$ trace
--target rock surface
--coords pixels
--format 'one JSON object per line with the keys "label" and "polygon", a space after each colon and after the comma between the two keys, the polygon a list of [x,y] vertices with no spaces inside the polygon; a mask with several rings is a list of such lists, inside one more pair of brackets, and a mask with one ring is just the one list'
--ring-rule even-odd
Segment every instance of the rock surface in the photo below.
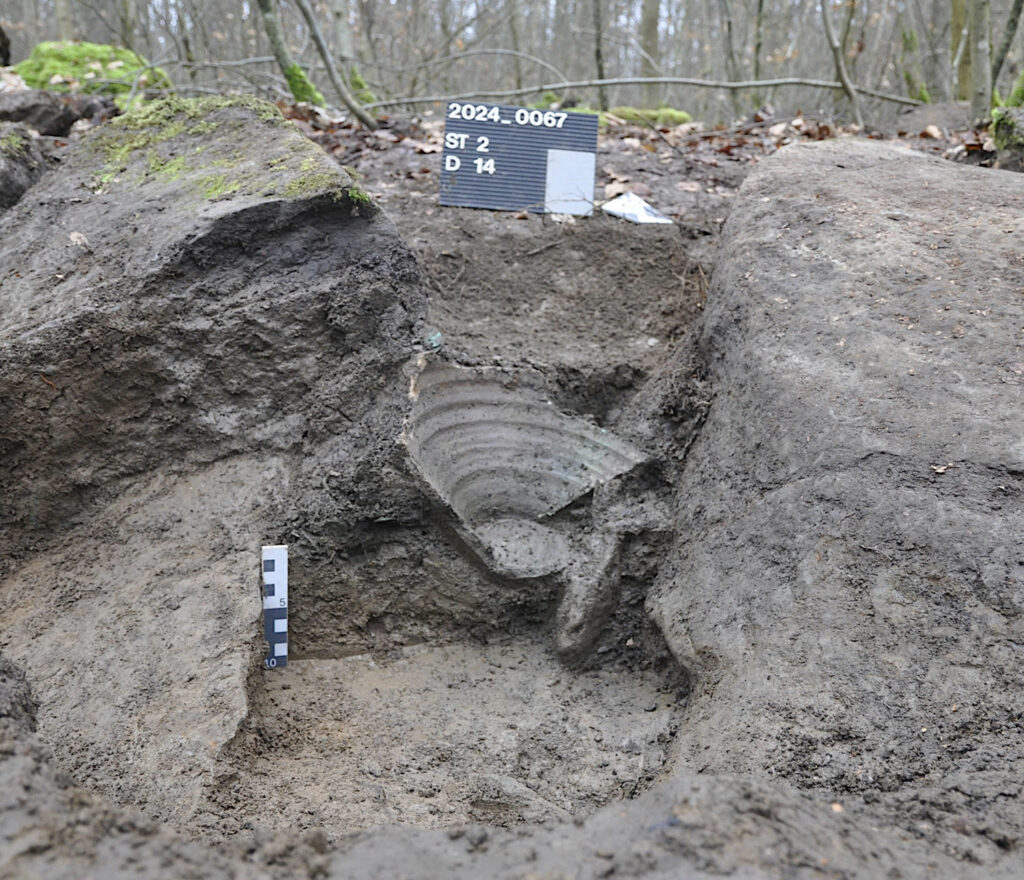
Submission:
{"label": "rock surface", "polygon": [[47,136],[66,136],[73,125],[81,116],[69,96],[59,96],[50,92],[29,89],[31,90],[0,92],[0,120],[20,122]]}
{"label": "rock surface", "polygon": [[28,131],[23,126],[7,123],[0,123],[0,212],[8,209],[18,201],[29,187],[39,179],[46,170],[43,157]]}
{"label": "rock surface", "polygon": [[[700,436],[690,451],[680,487],[676,530],[685,540],[648,603],[678,659],[695,674],[695,695],[683,727],[682,760],[704,773],[740,773],[786,780],[800,788],[867,802],[878,817],[990,874],[1016,864],[1024,831],[1021,655],[1024,632],[1024,563],[1018,538],[1024,525],[1024,265],[1015,242],[1022,230],[1024,185],[1016,175],[961,168],[882,144],[841,142],[787,148],[747,179],[725,232],[699,349],[715,397]],[[900,867],[908,877],[920,868],[912,863]]]}
{"label": "rock surface", "polygon": [[[40,732],[78,781],[125,803],[142,803],[152,817],[185,821],[193,814],[217,754],[247,715],[247,681],[259,659],[259,589],[253,585],[253,546],[288,541],[283,522],[302,522],[328,470],[358,467],[395,445],[407,381],[401,367],[413,355],[424,308],[415,262],[387,220],[368,206],[345,173],[287,125],[270,104],[170,102],[107,126],[87,141],[7,215],[0,255],[0,396],[6,416],[0,427],[0,533],[3,545],[4,651],[30,676],[40,703]],[[380,495],[371,478],[358,491]]]}

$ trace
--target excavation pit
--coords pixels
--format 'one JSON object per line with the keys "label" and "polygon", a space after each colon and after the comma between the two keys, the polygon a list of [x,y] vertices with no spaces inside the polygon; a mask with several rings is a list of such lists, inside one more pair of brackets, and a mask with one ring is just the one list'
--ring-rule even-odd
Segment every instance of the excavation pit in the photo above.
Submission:
{"label": "excavation pit", "polygon": [[212,835],[227,835],[256,826],[274,832],[321,827],[330,839],[376,826],[399,823],[431,829],[471,822],[496,826],[512,826],[585,815],[614,800],[633,797],[660,778],[668,764],[682,706],[679,690],[667,676],[615,666],[570,673],[542,640],[530,637],[436,646],[420,645],[380,655],[294,661],[284,670],[260,676],[253,692],[248,721],[222,755],[199,825]]}

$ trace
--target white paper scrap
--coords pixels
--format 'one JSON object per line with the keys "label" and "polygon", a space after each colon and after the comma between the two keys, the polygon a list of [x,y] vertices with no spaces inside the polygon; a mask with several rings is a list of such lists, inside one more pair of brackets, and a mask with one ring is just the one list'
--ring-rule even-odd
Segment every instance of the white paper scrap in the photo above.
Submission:
{"label": "white paper scrap", "polygon": [[644,200],[633,193],[626,193],[605,203],[602,208],[605,212],[638,223],[672,223],[672,220],[656,210]]}

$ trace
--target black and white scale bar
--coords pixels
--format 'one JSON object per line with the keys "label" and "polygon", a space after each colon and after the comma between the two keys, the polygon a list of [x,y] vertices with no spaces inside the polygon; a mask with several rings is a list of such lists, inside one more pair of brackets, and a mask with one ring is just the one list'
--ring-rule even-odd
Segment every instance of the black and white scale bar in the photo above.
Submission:
{"label": "black and white scale bar", "polygon": [[263,609],[264,635],[268,645],[268,652],[264,662],[265,668],[284,668],[287,663],[287,624],[288,577],[287,545],[271,545],[262,547]]}
{"label": "black and white scale bar", "polygon": [[598,121],[596,114],[574,113],[470,102],[450,102],[446,109],[446,125],[440,189],[440,204],[450,206],[589,215],[593,211]]}

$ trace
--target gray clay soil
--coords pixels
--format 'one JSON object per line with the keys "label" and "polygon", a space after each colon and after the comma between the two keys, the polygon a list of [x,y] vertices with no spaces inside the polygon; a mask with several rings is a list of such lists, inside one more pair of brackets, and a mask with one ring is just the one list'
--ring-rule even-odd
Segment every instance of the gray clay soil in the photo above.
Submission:
{"label": "gray clay soil", "polygon": [[[266,108],[247,102],[197,112],[178,105],[172,129],[123,121],[91,132],[5,214],[0,256],[0,652],[0,877],[794,877],[1022,877],[1024,533],[1024,265],[1019,247],[1024,180],[856,138],[793,145],[755,165],[660,135],[601,138],[599,185],[634,180],[675,225],[643,228],[602,215],[573,221],[438,207],[436,127],[385,150],[361,152],[356,172],[384,213],[367,206],[354,181]],[[291,658],[286,670],[262,670],[257,561],[261,542],[291,546]],[[452,438],[453,454],[425,461],[429,433]],[[539,565],[508,537],[549,553]]]}

